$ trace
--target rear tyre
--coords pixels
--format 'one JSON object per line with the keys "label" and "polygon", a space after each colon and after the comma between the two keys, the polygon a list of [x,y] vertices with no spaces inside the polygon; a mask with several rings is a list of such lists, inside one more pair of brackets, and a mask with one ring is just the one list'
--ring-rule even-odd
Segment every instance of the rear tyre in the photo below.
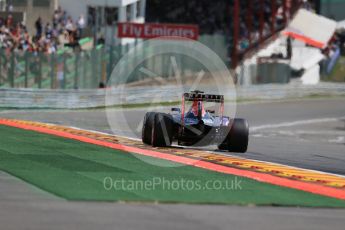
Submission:
{"label": "rear tyre", "polygon": [[152,131],[154,120],[156,113],[154,112],[147,112],[144,118],[142,132],[142,141],[144,144],[151,145],[152,143]]}
{"label": "rear tyre", "polygon": [[153,147],[164,147],[171,146],[172,142],[173,134],[173,118],[171,115],[160,113],[156,113],[155,116],[152,129],[152,139],[151,137],[152,142],[151,143]]}
{"label": "rear tyre", "polygon": [[230,126],[230,130],[225,141],[220,145],[218,146],[219,150],[228,150],[229,152],[240,153],[244,153],[246,152],[248,148],[249,134],[249,126],[247,121],[243,119],[234,119],[233,121],[232,119]]}

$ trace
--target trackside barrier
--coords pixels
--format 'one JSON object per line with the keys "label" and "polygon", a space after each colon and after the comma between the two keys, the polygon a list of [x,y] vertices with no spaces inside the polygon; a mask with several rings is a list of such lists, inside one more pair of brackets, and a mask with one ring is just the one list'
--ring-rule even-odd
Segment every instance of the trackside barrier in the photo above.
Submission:
{"label": "trackside barrier", "polygon": [[[126,98],[120,91],[108,89],[80,90],[56,90],[34,89],[0,89],[0,108],[50,108],[55,109],[59,108],[66,109],[91,108],[105,106],[105,99],[107,90],[110,97],[119,98],[118,104],[130,104],[151,103],[153,98],[157,95],[165,95],[161,102],[174,101],[180,101],[181,94],[178,93],[181,89],[174,86],[167,86],[163,87],[132,87],[126,89]],[[238,99],[258,100],[263,99],[280,99],[299,98],[307,96],[329,95],[334,96],[345,96],[345,84],[327,83],[322,83],[311,86],[299,84],[290,84],[284,85],[259,85],[242,87],[238,87],[236,92],[228,92],[225,98],[234,98],[236,93]],[[214,92],[214,88],[211,87],[207,92]],[[219,89],[223,92],[226,92],[225,89]]]}

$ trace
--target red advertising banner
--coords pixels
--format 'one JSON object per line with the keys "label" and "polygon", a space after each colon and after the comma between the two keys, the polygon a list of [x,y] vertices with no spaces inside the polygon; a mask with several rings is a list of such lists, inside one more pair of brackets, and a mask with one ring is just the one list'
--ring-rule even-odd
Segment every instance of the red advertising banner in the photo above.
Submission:
{"label": "red advertising banner", "polygon": [[199,29],[197,25],[170,24],[166,24],[146,23],[145,24],[139,23],[129,23],[118,23],[118,38],[133,38],[150,39],[160,37],[165,37],[169,36],[186,38],[194,40],[197,40],[199,36]]}

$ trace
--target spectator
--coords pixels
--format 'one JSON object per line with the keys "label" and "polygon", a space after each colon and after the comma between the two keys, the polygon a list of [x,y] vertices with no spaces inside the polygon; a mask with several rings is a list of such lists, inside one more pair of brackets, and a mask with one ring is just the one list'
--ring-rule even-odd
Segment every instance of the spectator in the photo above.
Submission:
{"label": "spectator", "polygon": [[36,33],[36,37],[41,37],[43,28],[42,21],[41,17],[39,17],[35,23]]}
{"label": "spectator", "polygon": [[51,38],[53,34],[53,31],[51,26],[49,22],[46,24],[45,31],[45,35],[47,38]]}
{"label": "spectator", "polygon": [[7,11],[9,12],[13,12],[13,5],[12,4],[8,4],[6,8]]}
{"label": "spectator", "polygon": [[45,25],[40,17],[36,20],[35,25],[36,33],[32,38],[29,34],[25,26],[20,23],[14,24],[14,20],[10,14],[7,18],[0,18],[0,49],[7,51],[4,53],[9,54],[13,51],[26,51],[36,53],[41,52],[47,54],[55,53],[60,48],[67,45],[73,48],[77,47],[80,34],[85,27],[85,20],[82,14],[76,23],[73,22],[71,17],[67,15],[66,11],[62,11],[61,7],[60,7],[54,11],[51,22],[46,22]]}
{"label": "spectator", "polygon": [[70,34],[72,34],[74,31],[75,30],[73,22],[71,18],[69,17],[68,19],[65,27],[66,29],[69,33]]}
{"label": "spectator", "polygon": [[67,25],[66,24],[68,19],[67,12],[66,11],[62,11],[61,18],[60,19],[60,23]]}
{"label": "spectator", "polygon": [[85,19],[83,15],[80,15],[79,20],[78,18],[77,25],[78,29],[79,37],[82,37],[83,35],[83,31],[85,28]]}
{"label": "spectator", "polygon": [[13,18],[11,14],[10,14],[7,19],[6,24],[7,27],[10,28],[13,26]]}
{"label": "spectator", "polygon": [[56,28],[58,26],[60,17],[60,12],[57,10],[54,11],[53,20],[53,27]]}

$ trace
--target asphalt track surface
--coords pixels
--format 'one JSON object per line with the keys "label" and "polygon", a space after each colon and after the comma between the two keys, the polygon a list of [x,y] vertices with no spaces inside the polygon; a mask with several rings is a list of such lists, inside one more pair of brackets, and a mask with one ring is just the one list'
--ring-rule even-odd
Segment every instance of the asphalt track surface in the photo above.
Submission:
{"label": "asphalt track surface", "polygon": [[[345,221],[345,210],[263,207],[246,207],[203,205],[182,205],[126,204],[69,202],[61,200],[34,188],[8,175],[0,173],[0,217],[1,229],[131,229],[263,229],[344,229]],[[319,99],[310,100],[264,103],[250,103],[238,105],[237,116],[247,118],[251,126],[251,132],[250,145],[248,153],[238,155],[248,158],[279,163],[338,174],[345,176],[345,99]],[[0,117],[29,120],[52,123],[111,133],[104,110],[92,110],[90,111],[6,111],[0,112]],[[125,114],[126,120],[119,121],[119,129],[114,131],[118,134],[136,137],[140,132],[140,124],[146,109],[130,109],[128,110],[117,110],[118,113]]]}
{"label": "asphalt track surface", "polygon": [[[239,104],[237,108],[237,117],[246,118],[251,126],[251,136],[249,146],[249,151],[245,154],[232,154],[248,158],[284,164],[303,168],[316,170],[343,175],[345,175],[345,99],[319,99],[317,100],[308,100],[265,103],[251,103]],[[141,128],[141,123],[145,114],[148,110],[146,107],[141,109],[114,109],[114,115],[117,126],[112,130],[109,126],[105,110],[61,111],[6,111],[0,112],[0,117],[35,121],[58,124],[86,129],[93,130],[135,138],[140,138]]]}

